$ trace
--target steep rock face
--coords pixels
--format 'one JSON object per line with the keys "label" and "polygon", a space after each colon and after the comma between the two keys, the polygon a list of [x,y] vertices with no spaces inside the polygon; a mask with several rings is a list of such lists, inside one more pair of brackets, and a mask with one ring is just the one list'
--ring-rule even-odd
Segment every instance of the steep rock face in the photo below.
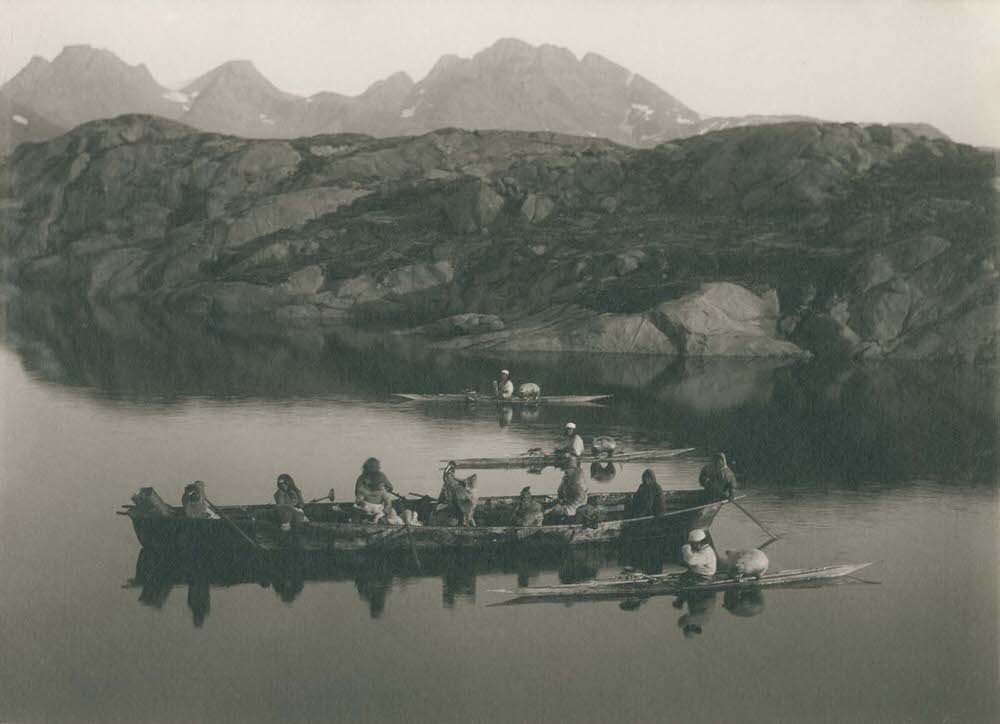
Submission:
{"label": "steep rock face", "polygon": [[995,156],[986,152],[892,128],[812,123],[737,129],[638,152],[600,140],[543,133],[441,131],[415,138],[378,139],[353,135],[258,141],[204,134],[178,123],[140,115],[87,124],[44,144],[19,147],[6,162],[0,207],[0,243],[8,276],[21,284],[71,289],[94,299],[126,298],[223,321],[258,317],[310,323],[354,318],[410,327],[461,314],[497,315],[506,325],[495,339],[466,334],[460,344],[684,355],[797,355],[802,349],[836,357],[932,356],[987,361],[995,358],[997,275]]}
{"label": "steep rock face", "polygon": [[777,307],[776,300],[769,302],[740,286],[729,283],[710,283],[702,286],[697,292],[659,305],[652,311],[657,325],[674,340],[680,350],[687,356],[740,356],[767,357],[798,356],[803,353],[797,346],[776,336]]}

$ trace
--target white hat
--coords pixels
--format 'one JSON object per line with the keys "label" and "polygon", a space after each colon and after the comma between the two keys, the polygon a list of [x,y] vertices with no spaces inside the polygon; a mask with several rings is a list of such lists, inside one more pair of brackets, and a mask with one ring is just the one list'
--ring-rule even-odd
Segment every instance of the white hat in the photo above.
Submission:
{"label": "white hat", "polygon": [[510,374],[508,370],[504,369],[503,368],[500,372],[501,375],[509,375]]}
{"label": "white hat", "polygon": [[702,541],[706,539],[706,532],[702,529],[694,529],[689,533],[688,540],[690,542],[698,542]]}
{"label": "white hat", "polygon": [[573,422],[567,422],[565,426],[566,429],[575,429],[577,425]]}

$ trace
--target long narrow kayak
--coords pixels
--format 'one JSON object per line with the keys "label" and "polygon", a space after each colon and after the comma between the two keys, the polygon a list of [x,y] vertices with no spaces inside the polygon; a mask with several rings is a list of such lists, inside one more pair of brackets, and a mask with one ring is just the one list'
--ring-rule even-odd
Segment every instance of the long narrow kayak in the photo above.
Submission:
{"label": "long narrow kayak", "polygon": [[[560,465],[565,460],[563,456],[549,454],[528,453],[520,455],[507,457],[454,459],[458,468],[473,469],[524,468],[538,469]],[[610,456],[604,455],[599,456],[585,455],[580,457],[581,464],[593,463],[654,462],[671,458],[690,452],[696,448],[682,448],[678,449],[636,451],[617,453]],[[444,459],[440,462],[450,462]]]}
{"label": "long narrow kayak", "polygon": [[625,596],[641,596],[659,594],[673,594],[702,591],[715,591],[745,587],[770,587],[842,578],[874,564],[872,562],[850,564],[842,564],[810,569],[791,569],[763,575],[760,579],[748,578],[738,581],[732,578],[719,578],[702,581],[692,581],[686,574],[680,573],[653,575],[633,574],[611,579],[601,579],[578,583],[510,589],[496,589],[491,592],[513,595],[518,597],[504,603],[524,602],[530,599],[573,599],[618,598]]}
{"label": "long narrow kayak", "polygon": [[600,395],[548,396],[543,396],[537,399],[514,398],[506,400],[500,400],[488,394],[462,393],[454,394],[447,393],[433,394],[402,393],[393,393],[393,396],[407,401],[426,402],[471,403],[487,403],[518,406],[532,406],[541,404],[550,405],[586,405],[609,401],[612,396],[607,394]]}

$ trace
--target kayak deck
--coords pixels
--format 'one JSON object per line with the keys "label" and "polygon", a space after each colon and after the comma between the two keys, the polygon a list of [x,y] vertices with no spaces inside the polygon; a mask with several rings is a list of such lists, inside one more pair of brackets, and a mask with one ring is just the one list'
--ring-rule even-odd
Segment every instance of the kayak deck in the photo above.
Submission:
{"label": "kayak deck", "polygon": [[578,583],[510,589],[496,589],[491,592],[517,596],[507,603],[546,599],[580,599],[633,597],[646,595],[717,591],[745,587],[769,587],[842,578],[875,564],[871,562],[850,564],[841,564],[809,569],[790,569],[764,575],[759,580],[749,577],[738,581],[734,578],[717,578],[701,581],[694,581],[685,573],[660,574],[656,575],[633,574],[611,579],[601,579]]}
{"label": "kayak deck", "polygon": [[513,398],[504,400],[498,399],[489,394],[457,393],[422,394],[417,393],[393,393],[392,396],[403,400],[421,402],[475,403],[480,402],[507,405],[520,405],[529,406],[541,404],[556,405],[585,405],[608,401],[613,397],[608,394],[590,395],[543,396],[536,399]]}

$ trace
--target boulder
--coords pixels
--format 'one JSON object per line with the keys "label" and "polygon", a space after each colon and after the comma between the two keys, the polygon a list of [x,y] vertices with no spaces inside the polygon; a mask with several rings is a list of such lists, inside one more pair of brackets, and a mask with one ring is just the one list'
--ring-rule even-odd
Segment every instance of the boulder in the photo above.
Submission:
{"label": "boulder", "polygon": [[487,228],[494,221],[504,205],[504,198],[486,182],[480,179],[474,179],[463,184],[447,198],[444,204],[444,212],[452,229],[458,233],[474,233]]}
{"label": "boulder", "polygon": [[903,279],[896,277],[887,283],[871,289],[867,292],[852,306],[850,318],[853,326],[863,338],[875,341],[884,346],[898,338],[901,334],[909,312],[913,295],[910,288]]}
{"label": "boulder", "polygon": [[840,360],[853,358],[860,350],[862,340],[852,328],[824,313],[816,313],[805,316],[796,326],[792,339],[799,345],[821,358],[832,360]]}
{"label": "boulder", "polygon": [[532,193],[527,195],[520,209],[522,215],[529,223],[536,223],[544,220],[551,214],[555,207],[555,202],[549,197],[543,194]]}
{"label": "boulder", "polygon": [[773,300],[766,300],[736,284],[721,282],[703,284],[699,290],[678,299],[662,303],[654,308],[652,315],[658,327],[672,339],[679,350],[686,355],[770,357],[803,356],[803,351],[795,345],[776,336],[776,313]]}
{"label": "boulder", "polygon": [[645,252],[641,250],[631,250],[620,254],[615,257],[615,270],[619,276],[624,276],[638,269],[646,258]]}
{"label": "boulder", "polygon": [[299,296],[307,296],[315,294],[324,286],[324,276],[322,268],[317,265],[311,265],[290,274],[287,281],[282,285],[282,289],[292,295]]}

